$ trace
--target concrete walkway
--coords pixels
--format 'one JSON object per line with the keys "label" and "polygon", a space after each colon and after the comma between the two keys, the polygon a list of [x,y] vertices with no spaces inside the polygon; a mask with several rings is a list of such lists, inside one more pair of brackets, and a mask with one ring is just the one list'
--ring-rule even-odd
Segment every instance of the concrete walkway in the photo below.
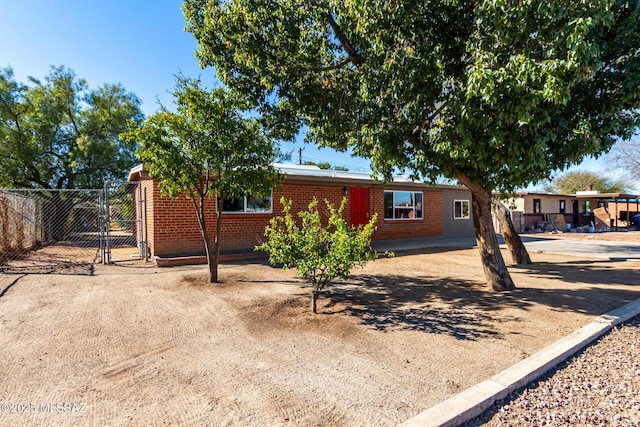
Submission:
{"label": "concrete walkway", "polygon": [[[640,260],[640,244],[629,242],[620,242],[596,240],[583,240],[562,238],[521,236],[528,251],[583,256],[594,258],[622,260]],[[372,241],[372,247],[378,251],[398,251],[413,250],[425,248],[455,248],[459,249],[472,248],[476,246],[475,237],[427,237],[425,238],[416,238]],[[501,247],[506,247],[501,236],[497,236]]]}
{"label": "concrete walkway", "polygon": [[561,238],[539,238],[528,236],[523,236],[523,241],[527,250],[535,252],[558,253],[579,256],[583,256],[606,259],[625,260],[640,260],[640,244],[631,242],[610,241],[596,240]]}

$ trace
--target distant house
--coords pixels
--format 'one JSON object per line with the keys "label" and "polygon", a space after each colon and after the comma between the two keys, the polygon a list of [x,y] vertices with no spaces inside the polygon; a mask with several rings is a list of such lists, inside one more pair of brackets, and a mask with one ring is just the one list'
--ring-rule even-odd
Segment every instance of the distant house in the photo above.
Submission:
{"label": "distant house", "polygon": [[596,191],[586,191],[573,194],[560,194],[533,192],[518,192],[515,197],[507,202],[507,206],[511,208],[512,220],[517,232],[524,232],[532,229],[541,223],[552,222],[569,224],[573,228],[590,225],[593,221],[595,228],[628,228],[633,214],[638,212],[638,195],[618,193],[600,193]]}
{"label": "distant house", "polygon": [[[222,221],[221,250],[227,254],[248,254],[263,237],[265,228],[271,218],[282,213],[280,198],[284,197],[293,201],[292,212],[304,210],[315,196],[320,202],[326,199],[337,206],[343,197],[347,197],[345,215],[353,226],[366,223],[373,214],[378,213],[377,230],[372,238],[376,240],[436,236],[474,236],[473,222],[471,216],[471,192],[464,186],[437,185],[433,186],[413,181],[406,177],[396,176],[392,182],[384,184],[371,178],[369,173],[323,170],[313,166],[304,166],[277,164],[277,168],[285,175],[284,183],[278,188],[273,188],[271,196],[258,198],[248,195],[239,199],[225,201]],[[148,174],[142,164],[130,170],[129,181],[139,181],[146,196],[147,224],[147,237],[150,254],[154,257],[166,258],[198,255],[204,252],[201,233],[190,200],[185,197],[174,199],[160,195],[158,184]],[[213,198],[208,200],[206,208],[210,215],[210,221],[206,224],[212,236],[215,231],[215,204]]]}

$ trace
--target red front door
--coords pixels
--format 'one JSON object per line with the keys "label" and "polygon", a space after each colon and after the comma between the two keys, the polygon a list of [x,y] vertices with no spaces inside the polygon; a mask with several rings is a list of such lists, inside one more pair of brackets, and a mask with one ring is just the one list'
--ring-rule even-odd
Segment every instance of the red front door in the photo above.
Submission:
{"label": "red front door", "polygon": [[349,188],[350,216],[351,226],[357,226],[363,224],[367,224],[369,220],[369,188]]}

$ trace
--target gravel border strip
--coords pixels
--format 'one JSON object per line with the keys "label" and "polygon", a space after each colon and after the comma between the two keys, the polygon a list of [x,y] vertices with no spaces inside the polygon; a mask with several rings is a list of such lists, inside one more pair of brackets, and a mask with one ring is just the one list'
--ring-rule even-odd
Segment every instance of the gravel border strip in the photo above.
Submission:
{"label": "gravel border strip", "polygon": [[462,425],[463,427],[533,425],[562,426],[568,425],[591,426],[607,425],[625,427],[640,426],[640,360],[637,356],[640,351],[640,315],[624,323],[615,327],[607,334],[552,370],[536,381],[500,400],[478,417]]}
{"label": "gravel border strip", "polygon": [[477,417],[500,400],[505,398],[543,375],[609,331],[615,326],[640,314],[640,299],[600,316],[586,326],[507,369],[488,380],[482,382],[442,402],[401,424],[402,427],[435,426],[457,426]]}

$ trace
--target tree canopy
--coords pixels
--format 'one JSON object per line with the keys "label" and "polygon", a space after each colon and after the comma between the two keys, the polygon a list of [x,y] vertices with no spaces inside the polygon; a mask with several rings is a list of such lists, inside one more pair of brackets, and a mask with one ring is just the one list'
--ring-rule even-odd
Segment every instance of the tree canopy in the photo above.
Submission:
{"label": "tree canopy", "polygon": [[307,140],[339,149],[352,148],[355,155],[371,158],[373,169],[389,178],[395,169],[409,169],[414,175],[434,180],[440,175],[459,180],[473,192],[474,224],[489,283],[497,290],[513,287],[499,250],[491,222],[491,192],[507,192],[545,178],[553,171],[581,161],[585,155],[606,152],[618,137],[628,138],[640,121],[640,10],[636,1],[587,0],[568,2],[489,0],[474,2],[452,1],[409,1],[365,2],[349,0],[286,1],[248,0],[185,0],[184,10],[188,26],[200,45],[197,55],[202,66],[214,65],[222,82],[250,99],[266,121],[290,138],[304,125],[308,127]]}
{"label": "tree canopy", "polygon": [[[257,120],[245,117],[242,102],[219,87],[209,92],[200,87],[200,81],[179,76],[174,94],[176,113],[164,107],[145,120],[141,126],[135,127],[123,135],[124,140],[139,143],[138,156],[151,176],[158,181],[161,192],[173,197],[186,196],[192,200],[202,233],[210,269],[210,282],[218,282],[217,269],[219,255],[221,222],[224,200],[252,195],[261,196],[269,194],[273,185],[278,182],[279,174],[272,165],[276,151],[271,140],[265,136]],[[215,239],[212,246],[207,226],[205,206],[205,198],[216,196],[216,208],[217,221]]]}
{"label": "tree canopy", "polygon": [[106,84],[96,89],[90,89],[84,79],[78,78],[72,70],[64,67],[53,67],[43,82],[31,77],[29,85],[16,82],[11,68],[0,69],[0,184],[6,186],[42,188],[49,189],[94,188],[102,187],[104,180],[123,179],[135,162],[135,142],[126,142],[119,138],[119,134],[127,129],[127,122],[139,123],[143,119],[138,98],[118,84]]}
{"label": "tree canopy", "polygon": [[591,190],[603,193],[622,193],[627,191],[627,186],[622,180],[615,180],[593,172],[585,171],[574,171],[572,172],[567,172],[559,176],[549,183],[549,185],[545,186],[545,190],[551,192],[565,194],[574,194],[579,191],[586,191]]}

